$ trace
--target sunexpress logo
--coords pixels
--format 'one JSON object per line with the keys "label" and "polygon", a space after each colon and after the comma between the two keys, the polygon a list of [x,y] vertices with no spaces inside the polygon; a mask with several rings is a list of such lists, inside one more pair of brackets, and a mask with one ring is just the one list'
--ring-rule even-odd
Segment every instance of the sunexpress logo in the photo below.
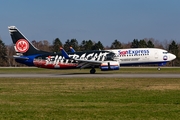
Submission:
{"label": "sunexpress logo", "polygon": [[123,55],[132,54],[136,55],[139,54],[149,54],[149,50],[144,49],[140,50],[134,50],[131,49],[127,50],[121,50],[117,51],[119,52],[119,55]]}
{"label": "sunexpress logo", "polygon": [[168,58],[167,54],[166,56],[165,54],[163,57],[163,60],[167,60]]}

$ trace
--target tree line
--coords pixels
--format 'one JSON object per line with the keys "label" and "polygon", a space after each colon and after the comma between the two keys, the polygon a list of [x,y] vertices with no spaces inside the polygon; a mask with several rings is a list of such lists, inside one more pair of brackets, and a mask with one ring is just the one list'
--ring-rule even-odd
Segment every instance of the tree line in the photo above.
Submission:
{"label": "tree line", "polygon": [[[110,46],[104,46],[102,42],[100,41],[96,42],[91,40],[84,40],[79,44],[77,40],[75,39],[67,39],[64,44],[63,44],[59,38],[57,38],[53,40],[52,44],[47,41],[48,40],[38,41],[35,40],[31,41],[34,46],[39,49],[42,50],[50,52],[60,52],[60,47],[62,47],[68,52],[71,50],[68,48],[72,47],[77,51],[99,50],[114,49],[133,48],[159,48],[164,49],[171,53],[175,54],[177,58],[173,61],[166,65],[171,66],[180,66],[180,61],[179,57],[180,55],[179,48],[180,50],[180,45],[178,42],[177,44],[175,40],[168,41],[166,40],[162,42],[157,41],[159,40],[154,40],[153,38],[147,39],[149,38],[141,39],[142,40],[135,39],[131,42],[126,43],[122,43],[118,40],[117,39],[113,41],[112,42]],[[2,39],[0,37],[0,66],[25,66],[23,65],[15,62],[15,60],[11,57],[14,55],[15,55],[14,45],[13,44],[9,45],[5,45]]]}

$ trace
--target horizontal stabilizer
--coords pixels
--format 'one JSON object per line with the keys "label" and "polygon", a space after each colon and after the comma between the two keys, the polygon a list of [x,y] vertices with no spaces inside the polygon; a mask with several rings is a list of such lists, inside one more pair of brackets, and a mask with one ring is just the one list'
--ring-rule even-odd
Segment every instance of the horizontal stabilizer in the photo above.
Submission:
{"label": "horizontal stabilizer", "polygon": [[29,58],[28,57],[18,56],[14,55],[13,58],[18,59],[28,60]]}

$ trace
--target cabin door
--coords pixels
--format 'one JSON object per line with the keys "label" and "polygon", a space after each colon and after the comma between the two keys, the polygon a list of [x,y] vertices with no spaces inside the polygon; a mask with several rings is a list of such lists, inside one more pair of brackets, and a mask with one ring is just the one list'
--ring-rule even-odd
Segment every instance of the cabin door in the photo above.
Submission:
{"label": "cabin door", "polygon": [[158,59],[158,51],[155,51],[155,57],[154,55],[155,59]]}

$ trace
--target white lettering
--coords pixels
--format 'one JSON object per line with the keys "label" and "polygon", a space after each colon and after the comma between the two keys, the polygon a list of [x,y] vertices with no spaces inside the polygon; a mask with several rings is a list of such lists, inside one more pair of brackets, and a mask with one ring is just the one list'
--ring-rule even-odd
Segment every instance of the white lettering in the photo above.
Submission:
{"label": "white lettering", "polygon": [[81,55],[80,58],[81,59],[85,59],[85,57],[86,53],[85,53]]}
{"label": "white lettering", "polygon": [[88,54],[86,57],[87,60],[91,60],[93,57],[94,53],[90,53],[92,54]]}

